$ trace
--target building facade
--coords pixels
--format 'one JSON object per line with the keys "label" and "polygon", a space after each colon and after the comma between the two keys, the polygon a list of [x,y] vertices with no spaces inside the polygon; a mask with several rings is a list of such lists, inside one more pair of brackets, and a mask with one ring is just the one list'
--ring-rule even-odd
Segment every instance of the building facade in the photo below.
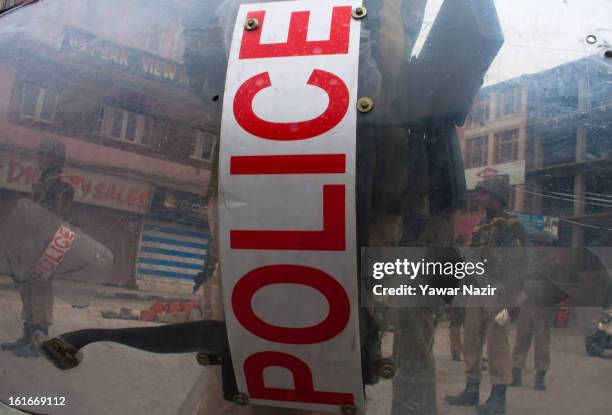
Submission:
{"label": "building facade", "polygon": [[528,89],[524,79],[518,78],[480,89],[464,125],[458,128],[458,134],[463,155],[468,196],[467,204],[463,212],[458,213],[457,232],[462,241],[466,242],[474,226],[480,221],[482,214],[479,210],[475,189],[478,182],[492,176],[503,176],[507,178],[508,186],[508,209],[515,211],[524,211],[525,164],[526,154]]}
{"label": "building facade", "polygon": [[560,242],[569,246],[609,246],[612,242],[610,235],[612,227],[612,60],[596,55],[562,65],[529,77],[530,99],[528,113],[528,154],[526,166],[527,185],[526,196],[526,206],[529,211],[560,217],[559,235]]}
{"label": "building facade", "polygon": [[[464,161],[468,192],[473,190],[477,182],[489,176],[500,175],[507,177],[509,194],[508,209],[524,218],[529,227],[531,221],[542,221],[553,227],[561,246],[609,246],[612,242],[609,235],[612,228],[612,94],[611,61],[598,54],[531,75],[524,76],[488,86],[480,90],[465,124],[458,129]],[[466,208],[457,215],[457,234],[465,242],[474,226],[484,214],[478,210],[476,195],[470,192]]]}
{"label": "building facade", "polygon": [[135,9],[147,6],[148,14],[126,12],[126,6],[115,7],[114,2],[88,1],[79,2],[57,1],[31,5],[42,18],[32,22],[25,35],[1,35],[0,40],[0,141],[0,220],[6,217],[16,200],[28,194],[38,175],[35,151],[43,141],[53,139],[65,144],[67,161],[62,177],[75,188],[75,204],[71,220],[85,232],[108,247],[116,257],[110,283],[168,290],[186,290],[192,286],[192,278],[202,267],[206,254],[208,236],[205,195],[210,174],[210,166],[217,139],[200,99],[193,95],[183,62],[184,46],[181,6],[177,3],[176,14],[168,13],[172,8],[151,7],[147,2],[135,1],[130,4]]}

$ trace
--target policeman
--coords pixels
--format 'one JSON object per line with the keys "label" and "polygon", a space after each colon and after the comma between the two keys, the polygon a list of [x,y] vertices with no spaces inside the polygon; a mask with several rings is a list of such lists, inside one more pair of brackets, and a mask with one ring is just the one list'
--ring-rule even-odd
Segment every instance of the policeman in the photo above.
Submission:
{"label": "policeman", "polygon": [[534,358],[534,362],[536,370],[535,389],[542,391],[546,389],[545,384],[545,376],[550,366],[550,353],[551,331],[550,324],[553,313],[551,307],[533,306],[526,306],[521,308],[517,329],[515,341],[512,353],[512,382],[510,386],[522,386],[522,370],[525,366],[527,356],[533,338],[535,343]]}
{"label": "policeman", "polygon": [[[535,389],[545,391],[545,376],[550,366],[551,319],[553,314],[553,308],[540,304],[526,304],[521,308],[512,355],[512,382],[510,386],[522,386],[522,370],[525,366],[527,356],[533,339],[534,343],[534,362],[536,370]],[[550,234],[544,232],[531,238],[531,242],[535,245],[549,247],[554,243]],[[563,274],[563,263],[556,257],[546,261],[548,273]]]}
{"label": "policeman", "polygon": [[[29,276],[24,280],[17,282],[22,302],[23,336],[12,343],[2,343],[1,348],[5,351],[11,351],[19,357],[38,357],[40,354],[33,342],[33,336],[41,334],[47,336],[49,327],[52,323],[53,301],[52,284],[50,279],[42,279]],[[42,143],[37,152],[40,176],[33,186],[33,200],[53,213],[65,220],[69,218],[74,195],[74,188],[60,179],[65,160],[65,148],[62,142],[50,140]]]}
{"label": "policeman", "polygon": [[[503,294],[488,305],[475,296],[468,298],[465,313],[464,348],[465,371],[467,379],[465,389],[458,395],[444,398],[450,405],[465,406],[476,406],[479,414],[483,415],[504,414],[506,406],[506,387],[511,381],[511,353],[507,320],[508,311],[506,307],[514,301],[509,281],[496,281]],[[489,248],[502,247],[524,247],[526,241],[525,232],[521,223],[516,217],[505,211],[508,186],[502,176],[496,176],[485,180],[477,185],[480,205],[486,212],[485,216],[473,232],[471,246],[480,247],[484,254]],[[490,396],[484,405],[479,405],[479,387],[481,379],[481,368],[482,350],[486,340],[490,378],[492,386]]]}
{"label": "policeman", "polygon": [[[512,372],[513,378],[511,386],[522,386],[522,373],[531,344],[534,339],[535,390],[546,390],[545,377],[550,366],[551,322],[555,305],[565,298],[571,298],[574,305],[589,305],[598,302],[597,298],[601,299],[607,284],[608,275],[600,259],[591,250],[570,248],[540,249],[536,248],[532,254],[533,262],[530,266],[529,277],[522,286],[524,301],[520,313],[512,356]],[[545,232],[531,236],[532,245],[547,247],[554,246],[552,236]],[[576,277],[580,279],[584,271],[586,280],[577,284],[573,282]],[[581,286],[578,290],[574,292],[575,286]]]}

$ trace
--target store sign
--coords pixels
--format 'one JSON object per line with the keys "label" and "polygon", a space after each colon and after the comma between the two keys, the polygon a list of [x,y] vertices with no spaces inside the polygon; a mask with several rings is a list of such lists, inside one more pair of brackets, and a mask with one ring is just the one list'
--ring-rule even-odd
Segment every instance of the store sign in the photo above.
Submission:
{"label": "store sign", "polygon": [[538,214],[533,214],[522,212],[513,212],[522,222],[526,232],[534,234],[546,232],[556,239],[558,236],[559,218],[552,217]]}
{"label": "store sign", "polygon": [[80,28],[70,27],[65,27],[63,34],[63,41],[61,47],[63,51],[74,53],[95,61],[109,65],[116,69],[127,72],[131,75],[140,75],[178,86],[189,87],[189,80],[183,65],[140,50],[129,48],[97,37],[93,34]]}
{"label": "store sign", "polygon": [[355,196],[356,110],[360,21],[351,17],[352,10],[361,4],[360,0],[307,0],[243,5],[238,12],[229,59],[223,110],[220,156],[220,244],[225,312],[233,362],[239,390],[253,402],[266,405],[319,410],[341,413],[341,406],[349,405],[362,415],[364,406],[358,315]]}
{"label": "store sign", "polygon": [[[74,198],[76,202],[143,214],[148,213],[151,195],[151,188],[149,184],[91,172],[70,167],[65,167],[62,176],[65,181],[72,184],[75,190]],[[33,159],[0,152],[0,187],[26,193],[32,192],[33,182],[38,178],[37,162]]]}
{"label": "store sign", "polygon": [[465,174],[467,190],[474,190],[477,184],[478,183],[490,177],[499,176],[507,176],[509,180],[509,185],[525,184],[525,160],[512,162],[468,169],[465,170]]}

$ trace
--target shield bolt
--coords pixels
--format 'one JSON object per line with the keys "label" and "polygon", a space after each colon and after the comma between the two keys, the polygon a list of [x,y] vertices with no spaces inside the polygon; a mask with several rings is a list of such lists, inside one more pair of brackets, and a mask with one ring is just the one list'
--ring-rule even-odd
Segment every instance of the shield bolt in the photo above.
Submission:
{"label": "shield bolt", "polygon": [[360,19],[364,18],[367,14],[367,10],[366,7],[360,6],[361,7],[356,7],[356,8],[352,10],[352,17],[355,19]]}
{"label": "shield bolt", "polygon": [[209,356],[206,354],[201,352],[197,354],[196,359],[199,365],[204,366],[208,366],[211,364],[211,360]]}
{"label": "shield bolt", "polygon": [[53,340],[51,343],[51,345],[54,351],[58,352],[58,353],[63,351],[63,349],[61,345],[57,340]]}
{"label": "shield bolt", "polygon": [[387,379],[391,379],[395,376],[396,372],[396,368],[392,365],[386,364],[388,365],[383,365],[379,370],[379,374],[382,378]]}
{"label": "shield bolt", "polygon": [[386,379],[392,379],[396,375],[397,371],[397,366],[396,362],[392,359],[388,358],[384,358],[379,361],[378,370],[378,374],[381,378]]}
{"label": "shield bolt", "polygon": [[354,405],[342,405],[341,407],[341,411],[343,415],[354,415],[358,412],[357,411]]}
{"label": "shield bolt", "polygon": [[241,393],[237,393],[233,398],[234,403],[235,403],[240,406],[245,406],[249,404],[249,399],[247,395]]}
{"label": "shield bolt", "polygon": [[373,104],[374,106],[373,100],[369,97],[362,97],[357,100],[357,108],[359,112],[365,113],[370,112],[373,108]]}
{"label": "shield bolt", "polygon": [[258,28],[259,27],[259,23],[258,19],[254,18],[247,18],[244,26],[247,31],[252,31]]}

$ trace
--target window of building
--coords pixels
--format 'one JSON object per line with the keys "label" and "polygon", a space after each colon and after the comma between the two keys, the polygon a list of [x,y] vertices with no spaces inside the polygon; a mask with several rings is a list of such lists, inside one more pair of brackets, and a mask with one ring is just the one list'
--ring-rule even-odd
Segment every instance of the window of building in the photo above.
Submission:
{"label": "window of building", "polygon": [[540,191],[536,196],[541,200],[541,213],[545,215],[554,216],[558,216],[571,215],[573,212],[575,199],[574,188],[574,176],[567,177],[558,177],[546,179],[540,182]]}
{"label": "window of building", "polygon": [[497,116],[502,117],[520,112],[521,102],[521,89],[518,87],[514,87],[504,91],[500,92],[498,96],[497,103]]}
{"label": "window of building", "polygon": [[465,140],[465,168],[472,168],[484,166],[488,164],[488,136],[484,136]]}
{"label": "window of building", "polygon": [[153,122],[151,117],[141,114],[121,109],[116,107],[104,106],[101,115],[101,131],[104,136],[115,139],[143,145],[148,145]]}
{"label": "window of building", "polygon": [[518,129],[515,129],[495,134],[495,164],[498,164],[516,161],[518,160],[518,141],[519,133]]}
{"label": "window of building", "polygon": [[542,167],[553,166],[576,162],[576,156],[577,132],[575,125],[567,128],[556,128],[544,133],[542,144]]}
{"label": "window of building", "polygon": [[55,91],[50,89],[44,88],[32,84],[24,83],[22,90],[22,99],[20,113],[22,116],[46,122],[52,122],[55,117],[59,94]]}
{"label": "window of building", "polygon": [[194,146],[194,150],[191,157],[198,160],[211,161],[214,153],[216,143],[215,136],[212,134],[198,130],[194,130],[195,132]]}
{"label": "window of building", "polygon": [[612,172],[600,171],[595,172],[593,171],[584,174],[584,182],[585,192],[584,196],[585,204],[585,211],[587,214],[608,213],[612,212]]}
{"label": "window of building", "polygon": [[488,99],[475,102],[470,113],[467,118],[467,126],[472,127],[478,127],[483,125],[488,122],[489,118],[489,100]]}

